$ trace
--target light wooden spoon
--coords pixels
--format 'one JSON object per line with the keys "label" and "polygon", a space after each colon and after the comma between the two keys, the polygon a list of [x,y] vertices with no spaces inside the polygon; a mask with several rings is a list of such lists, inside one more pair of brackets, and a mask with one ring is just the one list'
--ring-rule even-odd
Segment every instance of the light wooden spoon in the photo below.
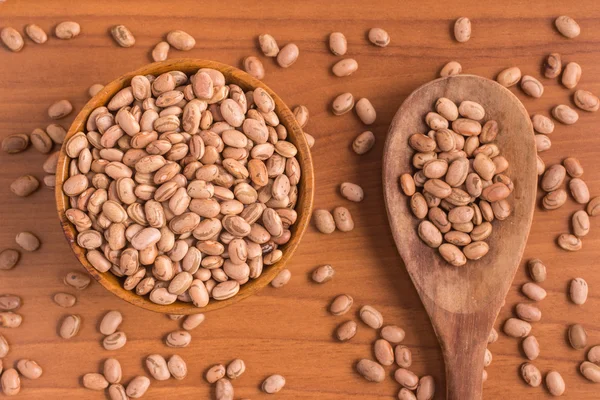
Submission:
{"label": "light wooden spoon", "polygon": [[[529,233],[534,211],[537,180],[534,136],[529,116],[523,105],[510,91],[493,81],[472,75],[459,75],[435,80],[417,89],[404,102],[392,121],[384,149],[383,168],[384,196],[392,232],[396,245],[429,316],[441,346],[446,366],[447,400],[472,400],[481,398],[484,354],[489,334],[519,265]],[[425,113],[434,110],[435,101],[441,97],[447,97],[458,104],[464,100],[476,101],[486,109],[485,120],[494,119],[499,123],[499,132],[496,143],[510,164],[506,174],[514,181],[515,188],[508,200],[513,208],[513,214],[506,220],[493,222],[493,232],[487,241],[490,246],[489,253],[479,261],[469,261],[464,267],[452,267],[441,258],[437,250],[431,249],[420,240],[417,233],[418,220],[411,212],[408,199],[399,188],[398,180],[402,173],[413,173],[412,160],[413,151],[408,144],[409,135],[419,132],[427,133],[429,129],[424,122]]]}

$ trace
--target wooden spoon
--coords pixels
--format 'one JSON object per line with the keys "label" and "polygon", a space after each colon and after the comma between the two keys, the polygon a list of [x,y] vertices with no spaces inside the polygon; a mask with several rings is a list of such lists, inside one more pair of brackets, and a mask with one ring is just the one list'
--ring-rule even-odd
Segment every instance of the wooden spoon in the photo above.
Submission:
{"label": "wooden spoon", "polygon": [[[529,116],[523,105],[510,91],[493,81],[480,77],[468,75],[459,75],[435,80],[417,89],[404,102],[392,121],[384,150],[383,169],[384,196],[392,232],[396,245],[429,316],[441,346],[446,366],[447,400],[465,400],[480,399],[482,395],[482,377],[484,356],[489,334],[519,265],[526,243],[533,217],[537,180],[534,136]],[[427,133],[429,129],[424,122],[425,113],[434,110],[435,101],[441,97],[447,97],[458,104],[464,100],[476,101],[486,109],[485,120],[494,119],[499,123],[499,132],[496,143],[510,164],[506,174],[513,180],[515,188],[508,200],[513,208],[513,214],[506,220],[493,222],[493,234],[486,240],[490,247],[489,254],[477,261],[470,261],[463,267],[452,267],[442,259],[437,250],[431,249],[420,240],[417,233],[418,220],[411,212],[409,201],[399,188],[398,180],[402,173],[414,173],[411,161],[414,152],[408,145],[409,135],[419,132]]]}

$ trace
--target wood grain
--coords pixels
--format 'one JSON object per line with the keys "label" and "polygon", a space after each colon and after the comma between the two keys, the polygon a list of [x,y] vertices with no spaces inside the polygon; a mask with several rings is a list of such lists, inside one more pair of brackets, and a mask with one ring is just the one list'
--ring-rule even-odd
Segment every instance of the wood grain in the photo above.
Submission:
{"label": "wood grain", "polygon": [[[346,344],[334,343],[332,332],[339,323],[355,317],[356,307],[345,317],[330,317],[326,308],[335,294],[350,293],[358,306],[370,303],[382,312],[386,323],[398,324],[407,331],[405,343],[413,349],[413,372],[434,375],[439,389],[436,399],[444,398],[444,367],[442,354],[428,318],[392,240],[383,203],[381,177],[381,157],[386,132],[396,110],[411,91],[435,77],[446,61],[460,60],[464,72],[492,78],[503,69],[517,64],[524,72],[540,78],[540,67],[546,53],[557,52],[583,66],[580,87],[600,94],[600,10],[595,0],[584,0],[574,3],[543,1],[533,6],[522,1],[482,2],[459,0],[452,2],[383,0],[375,4],[347,0],[289,2],[205,1],[40,1],[10,0],[0,5],[0,24],[21,29],[33,21],[48,31],[63,19],[81,22],[82,34],[71,42],[52,39],[42,46],[28,42],[19,54],[0,48],[0,136],[32,130],[50,123],[45,110],[54,101],[68,97],[78,110],[88,101],[86,90],[92,83],[105,83],[148,62],[151,49],[171,29],[184,29],[196,37],[198,47],[187,53],[172,50],[170,57],[208,58],[239,67],[244,56],[259,55],[267,71],[265,82],[289,105],[306,104],[312,113],[306,130],[318,139],[313,151],[316,185],[315,207],[331,208],[342,204],[352,211],[357,228],[349,233],[319,234],[311,225],[289,266],[294,273],[291,282],[280,290],[269,288],[236,305],[207,315],[207,321],[194,332],[190,347],[177,351],[189,364],[189,377],[183,381],[154,382],[144,399],[205,399],[213,392],[200,376],[211,364],[241,357],[247,362],[247,372],[234,383],[237,398],[267,399],[259,390],[260,381],[271,373],[282,373],[288,383],[277,399],[391,399],[400,389],[390,376],[381,384],[367,383],[352,370],[355,362],[364,357],[373,357],[370,347],[377,333],[361,324],[356,337]],[[102,399],[104,394],[86,391],[79,386],[82,374],[99,370],[103,359],[115,355],[123,364],[125,381],[144,372],[143,358],[151,353],[173,354],[161,340],[179,325],[161,315],[141,310],[121,301],[97,284],[78,294],[78,305],[68,311],[51,304],[51,295],[65,288],[61,281],[66,272],[80,267],[61,233],[51,191],[43,188],[27,199],[15,198],[7,188],[17,176],[30,172],[41,178],[44,157],[31,149],[20,155],[0,154],[1,248],[13,246],[15,233],[28,229],[39,235],[44,245],[37,253],[24,254],[18,268],[0,274],[0,293],[11,292],[24,297],[24,324],[17,330],[1,330],[13,346],[5,365],[26,357],[36,359],[46,371],[38,381],[23,380],[22,399]],[[569,216],[581,207],[569,199],[564,207],[551,213],[537,208],[524,259],[541,257],[548,265],[547,298],[539,305],[545,315],[532,329],[541,346],[541,357],[534,363],[545,373],[553,368],[561,372],[567,384],[566,398],[596,400],[598,388],[579,375],[576,368],[586,352],[570,349],[565,338],[567,325],[579,322],[587,328],[590,344],[600,344],[600,274],[595,265],[600,258],[600,232],[594,223],[580,253],[565,253],[554,244],[557,236],[569,229]],[[569,156],[578,156],[586,170],[584,177],[593,195],[600,195],[600,170],[598,114],[582,113],[579,122],[572,126],[557,125],[551,149],[541,156],[549,165]],[[524,359],[517,340],[502,335],[490,348],[494,357],[484,389],[485,398],[551,398],[543,387],[529,388],[517,373]],[[328,111],[334,96],[347,91],[371,100],[379,116],[371,128],[378,140],[372,152],[360,157],[351,152],[350,142],[365,129],[353,112],[337,118]],[[96,328],[99,317],[110,308],[122,310],[129,343],[118,352],[103,351]],[[266,31],[283,43],[294,42],[300,47],[300,59],[287,70],[257,52],[256,37]],[[342,30],[349,40],[349,53],[360,65],[351,77],[335,78],[329,70],[338,59],[327,51],[327,34]],[[570,93],[555,80],[541,79],[547,89],[541,99],[526,98],[518,88],[511,88],[530,112],[548,115],[554,104],[571,104]],[[83,331],[70,342],[61,341],[56,333],[58,319],[71,312],[83,315]],[[591,287],[590,298],[584,306],[571,305],[566,298],[569,279],[583,276]],[[563,13],[578,19],[583,31],[575,41],[562,38],[553,28],[552,20]],[[522,264],[495,327],[508,318],[517,302],[526,300],[518,290],[528,277]],[[112,24],[126,24],[137,38],[134,48],[118,48],[107,32]],[[468,15],[474,23],[471,41],[459,45],[450,37],[453,20]],[[364,202],[351,205],[337,193],[342,181],[358,182],[367,192]],[[322,286],[310,283],[309,272],[320,263],[331,263],[338,269],[335,279]],[[384,49],[369,45],[365,35],[372,26],[384,27],[391,35],[391,44]],[[61,121],[67,127],[72,118]]]}
{"label": "wood grain", "polygon": [[[384,197],[393,237],[410,276],[431,319],[434,330],[440,342],[446,366],[447,399],[457,400],[481,398],[484,355],[491,329],[518,268],[529,232],[535,206],[537,181],[534,135],[529,116],[522,104],[511,92],[494,81],[473,75],[459,75],[435,80],[420,87],[405,100],[391,123],[384,149],[383,166]],[[481,104],[485,110],[485,120],[498,120],[499,131],[496,143],[511,164],[506,173],[517,184],[508,200],[513,213],[507,221],[493,221],[493,233],[486,241],[490,247],[488,254],[479,260],[472,260],[462,267],[452,267],[420,239],[417,232],[419,223],[412,212],[409,199],[398,190],[399,176],[413,170],[412,163],[414,151],[407,146],[410,136],[417,132],[428,132],[424,117],[441,96],[450,99],[458,104],[467,100]]]}
{"label": "wood grain", "polygon": [[[121,299],[150,311],[175,314],[191,314],[216,310],[236,303],[254,294],[269,284],[286,265],[293,256],[307,227],[311,217],[314,194],[314,176],[313,165],[309,147],[301,128],[288,106],[266,85],[243,71],[231,66],[208,60],[180,58],[147,65],[134,71],[129,72],[109,83],[83,107],[71,125],[61,149],[56,172],[57,179],[55,197],[58,214],[65,236],[77,258],[85,268],[99,283]],[[71,158],[66,154],[65,147],[68,140],[77,133],[86,131],[85,127],[89,116],[96,108],[107,105],[111,98],[122,89],[130,84],[132,78],[138,75],[152,75],[156,76],[169,71],[180,71],[190,75],[201,68],[211,68],[222,72],[227,82],[236,84],[246,91],[260,87],[268,92],[275,102],[275,110],[288,133],[288,140],[294,144],[298,150],[297,158],[302,172],[299,188],[298,200],[295,209],[298,215],[296,223],[291,227],[292,235],[290,241],[280,248],[284,253],[281,260],[272,266],[266,267],[260,277],[242,286],[236,296],[222,301],[211,301],[202,310],[190,303],[177,302],[167,305],[161,305],[151,302],[147,296],[143,297],[123,288],[123,281],[110,272],[101,273],[90,264],[86,257],[86,251],[76,243],[77,231],[64,213],[70,207],[69,199],[62,191],[62,185],[68,177]]]}

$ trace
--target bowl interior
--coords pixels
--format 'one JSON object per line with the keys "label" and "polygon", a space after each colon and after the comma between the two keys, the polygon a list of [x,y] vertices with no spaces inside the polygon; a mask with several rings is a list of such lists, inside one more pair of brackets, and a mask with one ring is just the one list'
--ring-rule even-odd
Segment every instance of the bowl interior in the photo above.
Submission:
{"label": "bowl interior", "polygon": [[[55,200],[62,228],[71,247],[78,260],[97,281],[114,294],[130,303],[152,311],[174,314],[190,314],[215,310],[235,303],[255,293],[266,285],[284,268],[296,249],[309,222],[312,210],[314,191],[314,175],[311,154],[303,132],[290,110],[280,98],[266,85],[243,71],[228,65],[212,61],[195,59],[176,59],[147,65],[135,71],[126,74],[108,84],[85,105],[72,124],[60,152],[56,174]],[[85,131],[85,125],[90,114],[95,108],[106,105],[112,96],[128,85],[134,76],[151,74],[156,75],[166,72],[176,70],[189,74],[194,73],[201,68],[210,68],[218,70],[224,74],[227,82],[238,85],[245,91],[260,87],[267,91],[275,101],[275,110],[282,124],[286,127],[288,134],[287,140],[292,142],[298,149],[297,159],[301,167],[302,173],[298,188],[298,199],[295,209],[298,214],[297,222],[291,227],[291,238],[288,243],[280,247],[283,253],[282,259],[273,265],[264,267],[261,276],[241,286],[238,294],[230,299],[219,301],[211,300],[207,307],[197,308],[192,304],[178,301],[170,305],[159,305],[150,301],[147,296],[139,296],[134,292],[125,290],[122,286],[122,278],[118,278],[110,272],[102,273],[95,269],[85,258],[86,250],[80,247],[76,241],[77,231],[65,216],[65,212],[70,206],[69,199],[62,191],[62,184],[68,177],[70,158],[66,155],[65,146],[69,138],[79,131]]]}

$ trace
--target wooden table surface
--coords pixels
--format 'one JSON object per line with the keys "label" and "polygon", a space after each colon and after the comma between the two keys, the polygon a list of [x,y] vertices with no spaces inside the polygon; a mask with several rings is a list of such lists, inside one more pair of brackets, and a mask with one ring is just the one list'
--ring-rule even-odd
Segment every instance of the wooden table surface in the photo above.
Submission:
{"label": "wooden table surface", "polygon": [[[212,59],[238,66],[244,56],[259,55],[255,38],[264,31],[273,34],[281,44],[295,42],[300,48],[300,60],[286,71],[260,55],[267,71],[266,81],[289,105],[306,104],[312,114],[306,130],[315,136],[316,206],[330,209],[342,204],[352,211],[356,224],[355,231],[324,236],[311,226],[290,266],[294,278],[282,289],[267,288],[259,294],[232,307],[208,314],[205,323],[194,331],[191,346],[174,351],[163,344],[164,336],[179,325],[165,316],[143,311],[120,301],[97,284],[78,294],[78,304],[69,311],[52,304],[51,295],[66,289],[61,280],[67,271],[80,269],[59,228],[51,191],[44,188],[24,200],[11,194],[8,188],[14,178],[30,172],[41,179],[44,156],[31,149],[19,155],[0,154],[1,248],[13,247],[16,233],[25,229],[36,233],[44,243],[39,251],[23,255],[19,266],[11,271],[0,271],[0,293],[15,293],[24,299],[22,327],[13,330],[1,329],[12,345],[4,367],[23,357],[35,359],[44,367],[44,375],[37,381],[22,380],[21,399],[101,399],[105,395],[84,390],[80,384],[83,373],[98,372],[103,360],[112,355],[123,363],[125,382],[144,371],[145,355],[178,353],[188,361],[189,375],[184,381],[153,382],[144,399],[208,399],[212,389],[201,377],[208,366],[238,357],[246,360],[247,372],[234,383],[237,398],[266,398],[259,390],[261,380],[276,372],[288,378],[285,389],[275,397],[282,399],[393,399],[399,390],[391,367],[384,384],[367,383],[353,371],[357,359],[373,357],[371,344],[378,334],[361,323],[357,336],[346,344],[337,343],[332,335],[337,324],[355,318],[359,306],[370,303],[382,312],[386,323],[397,324],[406,330],[405,344],[413,350],[413,372],[434,375],[438,388],[437,398],[444,398],[444,365],[435,335],[391,238],[382,199],[381,156],[387,128],[397,108],[412,90],[436,77],[441,66],[454,58],[462,63],[464,72],[492,78],[503,68],[518,65],[524,73],[539,77],[542,60],[548,52],[560,52],[565,61],[576,61],[584,68],[579,87],[600,94],[600,7],[596,0],[585,0],[574,3],[548,1],[533,5],[523,1],[381,1],[371,4],[359,1],[170,1],[40,1],[10,0],[0,5],[0,25],[22,30],[27,23],[36,23],[48,31],[63,19],[81,23],[82,35],[67,42],[52,37],[44,46],[29,42],[19,54],[0,49],[0,136],[30,131],[50,123],[45,110],[51,102],[67,97],[78,110],[87,100],[87,88],[94,83],[102,83],[149,62],[149,51],[170,29],[183,29],[197,38],[196,48],[187,53],[172,51],[169,55]],[[555,245],[556,236],[569,229],[569,216],[580,207],[570,199],[562,209],[552,212],[537,210],[524,258],[541,257],[548,267],[547,298],[540,303],[544,318],[532,328],[541,345],[541,355],[535,362],[544,375],[551,369],[559,370],[566,382],[568,399],[598,399],[598,388],[577,374],[586,351],[570,349],[565,336],[567,325],[581,322],[588,331],[590,345],[600,344],[600,273],[595,265],[600,257],[600,230],[594,225],[580,252],[567,254]],[[586,171],[584,176],[594,196],[600,194],[599,153],[598,115],[580,112],[580,121],[572,126],[558,125],[551,137],[553,147],[542,156],[548,165],[570,156],[578,156]],[[498,342],[490,346],[494,358],[483,395],[491,399],[529,396],[535,399],[550,398],[544,387],[528,388],[517,373],[524,360],[518,341],[501,334]],[[353,113],[338,118],[329,111],[331,99],[345,91],[371,99],[379,115],[371,128],[378,140],[374,149],[365,156],[356,156],[350,146],[352,139],[366,128]],[[99,317],[111,309],[122,310],[128,342],[124,349],[112,353],[103,349],[97,327]],[[335,78],[329,69],[339,59],[329,53],[326,43],[329,32],[344,31],[349,43],[348,56],[357,59],[360,69],[351,77]],[[518,88],[512,88],[530,112],[548,114],[553,105],[571,104],[570,93],[555,80],[541,79],[547,89],[541,99],[526,98]],[[70,341],[61,340],[56,333],[58,320],[68,312],[83,315],[83,327],[79,335]],[[585,277],[592,290],[585,306],[571,305],[567,298],[568,281],[575,277]],[[565,39],[553,29],[553,18],[565,13],[579,20],[583,34],[574,40]],[[528,279],[523,267],[518,272],[496,326],[509,317],[516,302],[525,301],[518,288]],[[335,318],[326,311],[331,298],[340,293],[352,294],[356,302],[351,314]],[[138,39],[131,49],[118,48],[107,32],[113,24],[126,24]],[[470,42],[461,45],[451,39],[452,22],[459,16],[469,16],[474,26]],[[356,182],[364,187],[367,196],[361,204],[351,204],[337,193],[340,182]],[[320,287],[309,280],[311,269],[328,262],[336,267],[336,279]],[[369,45],[365,33],[374,26],[385,28],[393,38],[387,49]],[[73,115],[61,123],[67,127]]]}

